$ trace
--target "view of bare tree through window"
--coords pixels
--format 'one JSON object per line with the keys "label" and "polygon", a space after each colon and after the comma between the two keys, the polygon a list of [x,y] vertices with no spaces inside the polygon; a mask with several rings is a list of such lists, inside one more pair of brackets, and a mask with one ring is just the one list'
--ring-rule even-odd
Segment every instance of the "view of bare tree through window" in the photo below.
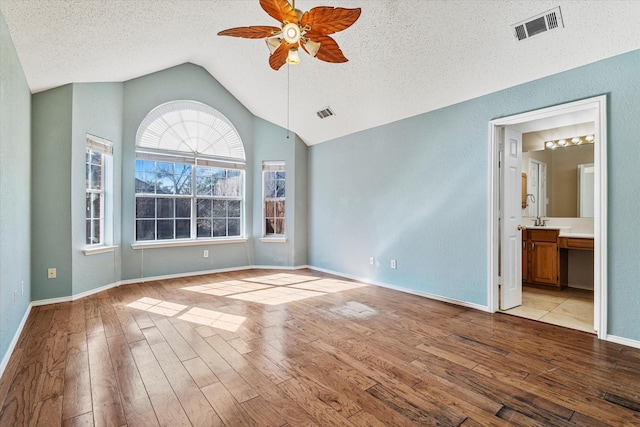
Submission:
{"label": "view of bare tree through window", "polygon": [[[170,163],[137,159],[136,164],[136,241],[157,240],[241,236],[241,208],[244,175],[242,170],[192,165],[181,163]],[[192,220],[197,225],[192,231]]]}
{"label": "view of bare tree through window", "polygon": [[104,191],[103,178],[103,154],[87,148],[85,157],[86,177],[86,245],[93,245],[102,243],[102,221],[104,217],[103,210]]}
{"label": "view of bare tree through window", "polygon": [[281,236],[285,235],[285,171],[270,171],[268,170],[263,172],[264,188],[264,199],[265,231],[265,236],[272,236],[276,235]]}

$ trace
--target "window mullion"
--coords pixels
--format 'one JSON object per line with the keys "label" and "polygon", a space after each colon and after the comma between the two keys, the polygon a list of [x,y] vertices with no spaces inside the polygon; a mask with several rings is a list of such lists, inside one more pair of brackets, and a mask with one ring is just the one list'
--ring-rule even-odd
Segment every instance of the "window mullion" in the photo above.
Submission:
{"label": "window mullion", "polygon": [[190,238],[195,240],[197,237],[197,183],[197,178],[196,180],[198,164],[196,159],[196,164],[192,168],[192,174],[191,178],[192,182],[191,209],[191,216]]}

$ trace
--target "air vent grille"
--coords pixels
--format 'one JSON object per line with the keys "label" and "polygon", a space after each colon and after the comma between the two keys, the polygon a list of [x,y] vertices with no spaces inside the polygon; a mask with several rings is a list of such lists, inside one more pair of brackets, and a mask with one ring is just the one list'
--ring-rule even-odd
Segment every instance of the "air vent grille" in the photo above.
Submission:
{"label": "air vent grille", "polygon": [[515,38],[519,41],[527,39],[539,34],[558,29],[563,28],[563,22],[559,6],[555,8],[532,17],[524,21],[512,25]]}
{"label": "air vent grille", "polygon": [[324,119],[326,118],[334,115],[334,112],[329,108],[331,107],[328,107],[324,109],[319,111],[316,113],[317,115],[320,119]]}

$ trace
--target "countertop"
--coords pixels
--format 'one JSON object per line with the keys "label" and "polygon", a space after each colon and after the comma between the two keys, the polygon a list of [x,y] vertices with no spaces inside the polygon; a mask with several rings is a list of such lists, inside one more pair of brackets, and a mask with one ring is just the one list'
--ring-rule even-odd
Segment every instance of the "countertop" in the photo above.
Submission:
{"label": "countertop", "polygon": [[559,236],[562,237],[585,238],[594,238],[594,233],[576,232],[572,232],[571,227],[553,226],[527,226],[527,229],[538,229],[545,230],[543,229],[555,230],[559,230]]}

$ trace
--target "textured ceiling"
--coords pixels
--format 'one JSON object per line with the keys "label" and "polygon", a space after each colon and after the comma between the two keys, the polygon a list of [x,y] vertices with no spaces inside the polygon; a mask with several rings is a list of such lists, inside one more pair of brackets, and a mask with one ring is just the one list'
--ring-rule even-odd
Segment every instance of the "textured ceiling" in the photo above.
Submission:
{"label": "textured ceiling", "polygon": [[[636,49],[640,49],[640,38],[637,25],[640,20],[640,1],[556,0],[552,1],[430,0],[298,0],[295,6],[304,11],[319,5],[362,8],[362,16],[352,27],[334,36],[350,62],[343,64],[327,64],[301,53],[302,64],[275,72],[268,66],[268,51],[263,41],[216,36],[217,32],[230,27],[254,25],[277,25],[254,0],[0,0],[0,6],[32,91],[36,92],[71,82],[123,81],[186,62],[192,62],[205,68],[255,115],[287,128],[287,80],[290,80],[290,129],[311,145],[429,111]],[[560,5],[565,27],[518,43],[512,35],[511,25],[548,10]],[[328,106],[335,112],[335,116],[320,121],[315,112]]]}

